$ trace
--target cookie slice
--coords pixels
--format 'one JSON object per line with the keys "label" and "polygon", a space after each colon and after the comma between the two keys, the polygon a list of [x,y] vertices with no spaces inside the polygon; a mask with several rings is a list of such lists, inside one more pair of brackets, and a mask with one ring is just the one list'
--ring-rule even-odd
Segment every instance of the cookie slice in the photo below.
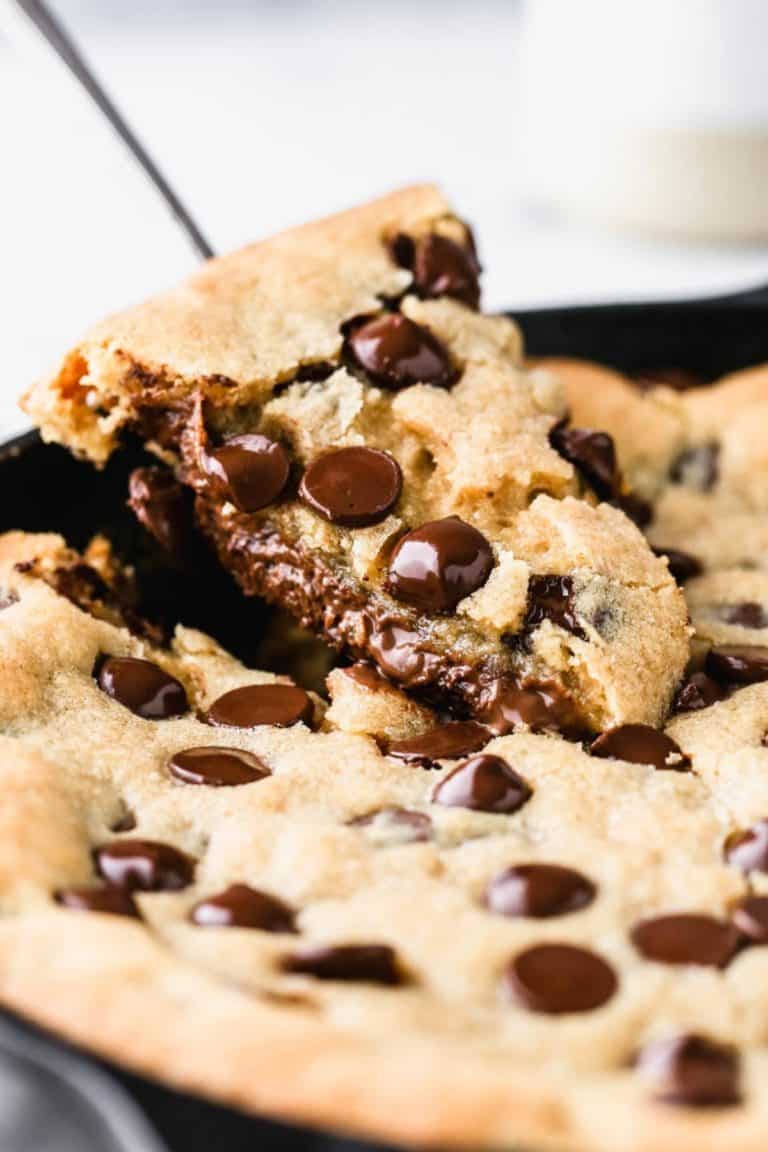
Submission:
{"label": "cookie slice", "polygon": [[[421,186],[213,261],[183,287],[101,324],[69,354],[55,375],[31,390],[25,403],[45,434],[102,463],[125,430],[139,434],[195,492],[198,522],[244,590],[280,604],[346,654],[374,662],[391,680],[503,732],[521,725],[578,732],[628,721],[659,722],[688,657],[685,606],[664,564],[652,556],[634,525],[612,504],[629,505],[609,439],[567,425],[564,395],[550,379],[522,369],[519,331],[506,317],[480,315],[477,259],[471,234],[434,189]],[[139,517],[162,538],[172,479],[142,476],[130,496]]]}

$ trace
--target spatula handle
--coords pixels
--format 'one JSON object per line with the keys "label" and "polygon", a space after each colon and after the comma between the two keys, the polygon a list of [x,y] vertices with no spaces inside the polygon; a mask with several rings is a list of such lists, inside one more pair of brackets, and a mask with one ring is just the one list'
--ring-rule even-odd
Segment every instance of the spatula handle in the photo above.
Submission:
{"label": "spatula handle", "polygon": [[88,64],[72,37],[42,0],[0,0],[0,15],[16,16],[30,28],[36,29],[40,36],[63,62],[107,120],[139,165],[164,201],[198,255],[204,259],[212,257],[215,253],[201,229],[171,184],[130,126]]}

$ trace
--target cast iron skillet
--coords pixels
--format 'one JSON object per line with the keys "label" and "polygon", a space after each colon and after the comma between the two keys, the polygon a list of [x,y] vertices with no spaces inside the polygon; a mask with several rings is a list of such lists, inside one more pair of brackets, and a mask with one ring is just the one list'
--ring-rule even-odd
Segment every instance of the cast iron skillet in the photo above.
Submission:
{"label": "cast iron skillet", "polygon": [[593,305],[523,311],[515,314],[523,330],[527,353],[532,356],[572,356],[592,359],[622,371],[641,374],[667,368],[682,368],[710,380],[733,370],[768,361],[768,289],[768,285],[737,294],[681,301]]}
{"label": "cast iron skillet", "polygon": [[[135,564],[147,593],[145,608],[150,615],[199,627],[212,634],[247,663],[253,662],[255,647],[264,629],[264,609],[254,601],[244,598],[201,546],[182,572],[169,568],[125,505],[129,469],[146,460],[138,444],[127,444],[100,473],[56,445],[44,445],[33,431],[0,447],[0,484],[5,497],[0,504],[0,530],[53,531],[62,533],[73,545],[84,546],[96,531],[109,536],[122,558]],[[517,314],[531,355],[573,355],[593,359],[624,371],[643,373],[671,367],[689,370],[707,379],[768,360],[768,288],[735,296],[692,302],[591,306],[530,311]],[[213,1143],[230,1152],[256,1148],[284,1152],[361,1152],[368,1147],[314,1132],[259,1120],[180,1094],[110,1067],[143,1107],[171,1148],[180,1152],[207,1152]]]}
{"label": "cast iron skillet", "polygon": [[[127,445],[100,474],[71,458],[62,448],[43,445],[35,432],[0,446],[0,479],[5,498],[0,505],[0,530],[58,531],[76,546],[84,546],[96,531],[111,537],[120,556],[134,563],[147,594],[144,609],[151,616],[203,628],[249,664],[266,622],[262,607],[242,597],[201,546],[178,572],[169,568],[125,506],[128,471],[144,459],[138,445]],[[530,356],[563,355],[592,359],[630,373],[647,373],[672,368],[688,370],[706,379],[768,360],[768,287],[707,300],[547,309],[517,313]],[[256,1147],[272,1152],[364,1152],[372,1147],[301,1129],[250,1118],[196,1098],[181,1095],[112,1066],[110,1070],[135,1097],[174,1152],[208,1152],[212,1144],[228,1152],[245,1152]],[[205,259],[213,253],[201,229],[82,58],[77,46],[42,0],[17,0],[19,9],[87,91],[150,178],[197,253]]]}

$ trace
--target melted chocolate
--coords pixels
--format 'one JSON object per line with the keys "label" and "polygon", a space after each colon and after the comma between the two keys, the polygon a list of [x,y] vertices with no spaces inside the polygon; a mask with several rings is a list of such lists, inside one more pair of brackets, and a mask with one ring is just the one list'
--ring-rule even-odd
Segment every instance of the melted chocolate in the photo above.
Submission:
{"label": "melted chocolate", "polygon": [[190,526],[190,513],[182,487],[168,468],[155,466],[137,468],[132,471],[129,478],[129,505],[140,522],[167,553],[176,558],[182,554]]}
{"label": "melted chocolate", "polygon": [[299,489],[299,496],[306,504],[328,521],[344,527],[355,528],[373,525],[385,519],[398,501],[402,486],[402,474],[396,460],[389,453],[362,446],[350,446],[327,451],[312,462],[303,475]]}
{"label": "melted chocolate", "polygon": [[473,757],[457,767],[436,786],[432,798],[434,803],[445,806],[466,808],[479,811],[501,814],[513,814],[531,798],[532,790],[523,778],[501,757],[490,754],[482,754]]}
{"label": "melted chocolate", "polygon": [[550,431],[550,442],[555,449],[576,468],[583,478],[601,499],[608,500],[621,496],[621,478],[618,466],[614,442],[611,436],[604,432],[588,429],[570,427],[564,422],[560,422]]}
{"label": "melted chocolate", "polygon": [[270,775],[270,771],[258,757],[248,751],[232,748],[209,746],[199,746],[177,752],[168,760],[168,769],[171,775],[184,783],[216,787],[245,785],[262,779]]}
{"label": "melted chocolate", "polygon": [[195,861],[173,846],[162,842],[130,838],[111,841],[94,850],[94,860],[98,873],[112,886],[132,891],[175,891],[185,888],[194,881]]}
{"label": "melted chocolate", "polygon": [[346,355],[354,367],[362,370],[376,384],[387,389],[396,391],[418,383],[447,388],[456,382],[458,375],[447,349],[430,330],[398,313],[385,313],[379,316],[348,325],[345,347]]}
{"label": "melted chocolate", "polygon": [[719,1107],[735,1105],[740,1101],[740,1060],[735,1048],[715,1042],[697,1034],[688,1033],[671,1038],[653,1041],[643,1048],[637,1062],[638,1069],[652,1082],[654,1098],[668,1103],[693,1107]]}
{"label": "melted chocolate", "polygon": [[140,918],[139,910],[130,892],[124,889],[111,887],[101,888],[83,886],[59,889],[54,895],[56,902],[64,907],[73,910]]}
{"label": "melted chocolate", "polygon": [[280,967],[286,972],[311,976],[317,979],[350,982],[360,982],[393,985],[401,983],[403,978],[398,966],[396,954],[390,946],[374,944],[349,944],[333,946],[319,946],[302,950],[284,958]]}
{"label": "melted chocolate", "polygon": [[596,894],[595,885],[584,875],[572,869],[558,865],[544,864],[529,864],[510,867],[495,877],[490,883],[486,892],[486,904],[491,911],[509,917],[549,918],[578,911],[592,903]]}
{"label": "melted chocolate", "polygon": [[670,737],[648,725],[636,724],[627,724],[606,731],[596,738],[590,746],[590,754],[599,757],[650,765],[660,770],[689,771],[691,766],[690,759]]}
{"label": "melted chocolate", "polygon": [[509,964],[506,975],[506,985],[510,994],[529,1011],[553,1015],[588,1012],[599,1008],[612,998],[618,988],[618,980],[610,964],[594,952],[567,944],[548,943],[534,946],[516,955]]}
{"label": "melted chocolate", "polygon": [[423,734],[392,742],[388,748],[388,755],[405,760],[424,768],[431,769],[439,767],[438,761],[445,759],[455,759],[482,748],[491,738],[487,728],[473,721],[454,721],[443,725]]}
{"label": "melted chocolate", "polygon": [[565,691],[555,681],[540,683],[526,682],[519,686],[499,680],[491,685],[483,698],[478,717],[496,735],[501,736],[522,727],[538,732],[548,730],[557,730],[569,735],[579,736],[579,725],[573,703]]}
{"label": "melted chocolate", "polygon": [[495,561],[490,544],[479,531],[454,515],[441,520],[429,522],[407,533],[398,543],[391,557],[388,574],[388,589],[395,598],[429,612],[444,612],[452,610],[460,601],[479,589],[487,581]]}
{"label": "melted chocolate", "polygon": [[436,298],[447,296],[457,299],[473,308],[478,308],[480,296],[479,276],[480,267],[473,249],[459,244],[447,237],[435,233],[420,237],[415,242],[402,233],[393,241],[392,249],[396,262],[413,271],[413,287],[421,298]]}
{"label": "melted chocolate", "polygon": [[643,920],[636,924],[631,931],[631,939],[636,949],[647,959],[667,965],[691,965],[724,968],[736,952],[740,941],[739,933],[732,924],[704,914],[671,914]]}
{"label": "melted chocolate", "polygon": [[727,697],[727,689],[716,680],[703,671],[697,671],[689,675],[679,688],[676,694],[673,705],[673,712],[680,713],[701,710]]}
{"label": "melted chocolate", "polygon": [[314,713],[314,705],[306,692],[294,685],[277,683],[247,685],[227,692],[212,704],[206,715],[207,723],[215,726],[248,729],[263,725],[289,727],[299,722],[310,723]]}
{"label": "melted chocolate", "polygon": [[573,581],[570,576],[546,575],[532,575],[528,585],[528,602],[524,625],[525,630],[532,630],[538,627],[544,620],[548,620],[570,632],[582,640],[587,638],[578,620],[576,613]]}
{"label": "melted chocolate", "polygon": [[100,660],[94,673],[98,684],[103,692],[141,718],[149,720],[163,720],[184,714],[189,708],[186,693],[181,683],[153,662],[137,658],[108,656]]}
{"label": "melted chocolate", "polygon": [[203,899],[194,905],[190,913],[190,920],[199,927],[214,928],[232,927],[254,929],[275,933],[296,933],[294,910],[272,895],[238,882],[216,894]]}
{"label": "melted chocolate", "polygon": [[205,464],[207,473],[222,492],[242,512],[254,512],[274,502],[285,488],[290,472],[290,461],[286,448],[280,443],[258,434],[246,434],[229,437],[221,447],[206,455]]}
{"label": "melted chocolate", "polygon": [[720,645],[710,649],[705,660],[705,671],[716,680],[725,684],[750,684],[768,680],[768,646],[732,645]]}

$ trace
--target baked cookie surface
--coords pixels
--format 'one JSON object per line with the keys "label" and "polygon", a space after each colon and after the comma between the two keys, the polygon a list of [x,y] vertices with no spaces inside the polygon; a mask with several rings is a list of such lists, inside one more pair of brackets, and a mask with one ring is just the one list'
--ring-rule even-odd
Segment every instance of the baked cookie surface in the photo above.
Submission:
{"label": "baked cookie surface", "polygon": [[[664,563],[655,557],[622,509],[631,505],[608,438],[568,426],[564,394],[553,378],[523,369],[518,331],[511,320],[478,314],[479,272],[472,236],[435,189],[412,188],[212,262],[186,285],[99,325],[69,354],[56,374],[33,389],[25,402],[45,435],[102,462],[124,430],[137,431],[196,493],[197,521],[246,591],[278,602],[348,655],[372,660],[390,677],[428,699],[492,724],[500,734],[522,725],[579,732],[627,722],[660,723],[687,660],[688,631],[684,602]],[[138,515],[155,529],[174,480],[140,477],[130,495]]]}
{"label": "baked cookie surface", "polygon": [[619,461],[633,491],[650,503],[646,535],[656,550],[682,552],[699,571],[766,567],[768,554],[768,459],[764,431],[768,410],[768,368],[764,365],[737,371],[709,384],[672,376],[673,388],[662,378],[633,380],[608,368],[585,361],[552,358],[537,361],[537,371],[550,382],[557,381],[565,388],[574,421],[606,430],[614,440]]}
{"label": "baked cookie surface", "polygon": [[286,681],[242,667],[203,634],[180,628],[166,647],[136,621],[121,625],[120,571],[97,546],[84,562],[56,537],[13,534],[0,539],[0,717],[3,755],[0,759],[0,998],[9,1006],[104,1054],[164,1080],[247,1108],[387,1140],[448,1146],[655,1151],[762,1148],[767,1127],[768,936],[763,907],[768,845],[768,682],[747,683],[723,657],[708,668],[721,688],[716,703],[675,714],[665,733],[630,724],[585,745],[524,731],[498,738],[470,722],[444,724],[365,665],[330,674],[331,707]]}

